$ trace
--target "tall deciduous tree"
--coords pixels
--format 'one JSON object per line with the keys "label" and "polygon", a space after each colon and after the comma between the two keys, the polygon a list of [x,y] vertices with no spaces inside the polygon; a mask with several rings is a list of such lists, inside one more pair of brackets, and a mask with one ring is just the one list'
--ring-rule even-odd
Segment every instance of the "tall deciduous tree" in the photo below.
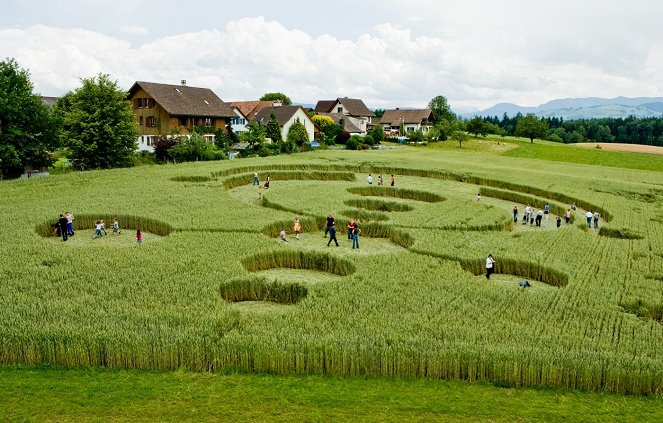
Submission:
{"label": "tall deciduous tree", "polygon": [[443,121],[451,122],[456,119],[456,115],[452,112],[449,104],[446,97],[440,95],[433,98],[428,105],[428,108],[432,111],[435,118],[436,122],[440,123]]}
{"label": "tall deciduous tree", "polygon": [[266,137],[270,138],[272,142],[277,143],[281,142],[282,140],[281,127],[273,111],[270,115],[270,119],[266,126]]}
{"label": "tall deciduous tree", "polygon": [[292,101],[291,100],[288,96],[283,93],[278,92],[274,92],[272,93],[267,93],[263,95],[260,99],[260,101],[279,101],[284,105],[291,105]]}
{"label": "tall deciduous tree", "polygon": [[535,138],[542,138],[546,135],[548,127],[547,121],[540,119],[535,115],[530,113],[518,120],[516,124],[515,133],[516,136],[521,136],[529,138],[532,144],[534,139]]}
{"label": "tall deciduous tree", "polygon": [[53,161],[48,149],[54,147],[56,142],[56,127],[40,97],[34,94],[28,71],[19,68],[17,63],[13,58],[0,62],[0,177],[17,177],[22,173],[24,166],[30,166],[36,168],[49,165]]}
{"label": "tall deciduous tree", "polygon": [[291,142],[298,146],[300,146],[310,141],[309,138],[308,133],[305,126],[297,119],[290,127],[287,136],[287,142]]}
{"label": "tall deciduous tree", "polygon": [[138,133],[132,110],[132,106],[126,97],[126,92],[119,89],[117,81],[111,81],[108,75],[100,74],[95,77],[82,80],[82,86],[56,102],[56,111],[62,116],[63,128],[62,134],[64,143],[73,153],[72,159],[74,166],[82,169],[127,167],[132,165],[132,157],[135,150]]}

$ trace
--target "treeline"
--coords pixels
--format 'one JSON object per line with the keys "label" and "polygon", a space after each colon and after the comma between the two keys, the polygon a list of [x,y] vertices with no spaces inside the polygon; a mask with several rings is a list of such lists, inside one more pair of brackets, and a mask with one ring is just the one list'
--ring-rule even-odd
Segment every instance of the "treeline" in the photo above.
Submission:
{"label": "treeline", "polygon": [[[553,117],[538,118],[547,129],[544,138],[551,141],[566,143],[597,142],[608,142],[639,144],[657,146],[663,146],[663,118],[650,117],[646,118],[639,118],[631,116],[626,118],[605,118],[564,120],[563,118]],[[488,133],[498,133],[502,135],[518,135],[517,129],[519,120],[526,117],[519,113],[513,117],[509,117],[506,113],[500,119],[498,116],[478,118],[488,125],[488,129],[493,129]]]}

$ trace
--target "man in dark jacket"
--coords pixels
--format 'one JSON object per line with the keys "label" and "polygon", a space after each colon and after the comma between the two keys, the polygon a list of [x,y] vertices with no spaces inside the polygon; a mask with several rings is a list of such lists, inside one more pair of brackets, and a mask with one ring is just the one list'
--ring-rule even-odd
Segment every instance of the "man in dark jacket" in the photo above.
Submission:
{"label": "man in dark jacket", "polygon": [[329,229],[330,238],[327,245],[328,246],[330,245],[333,240],[337,246],[339,246],[336,236],[336,229],[334,225],[332,223],[332,225]]}
{"label": "man in dark jacket", "polygon": [[58,222],[60,228],[60,232],[64,241],[68,240],[68,229],[67,231],[68,222],[67,218],[60,214],[60,216]]}
{"label": "man in dark jacket", "polygon": [[327,221],[325,231],[324,237],[326,237],[328,232],[329,232],[331,227],[334,226],[335,222],[332,213],[330,212],[327,217]]}

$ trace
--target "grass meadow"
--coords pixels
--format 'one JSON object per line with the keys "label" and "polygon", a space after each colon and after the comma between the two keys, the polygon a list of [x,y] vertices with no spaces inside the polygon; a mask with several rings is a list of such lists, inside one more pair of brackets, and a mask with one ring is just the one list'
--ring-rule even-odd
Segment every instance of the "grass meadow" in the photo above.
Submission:
{"label": "grass meadow", "polygon": [[[203,383],[202,393],[181,401],[188,406],[202,407],[212,387],[223,381],[248,387],[312,384],[322,397],[326,391],[339,402],[330,417],[340,419],[361,402],[338,399],[343,386],[379,393],[380,400],[392,403],[387,391],[398,389],[415,404],[420,393],[451,392],[467,404],[427,402],[410,414],[406,402],[390,418],[367,393],[362,404],[380,420],[562,420],[575,410],[591,420],[602,420],[582,402],[605,408],[605,420],[661,420],[649,411],[660,407],[663,381],[663,169],[647,155],[574,149],[571,157],[562,146],[505,140],[470,140],[461,149],[450,143],[383,151],[323,151],[277,157],[86,172],[0,183],[0,284],[0,370],[4,394],[0,394],[0,403],[17,403],[5,415],[21,420],[52,414],[54,420],[86,420],[87,414],[46,408],[31,416],[20,410],[52,379],[54,392],[72,388],[94,403],[96,397],[85,393],[82,380],[108,381],[111,392],[133,378],[149,378],[148,388],[135,390],[136,399],[170,382],[184,388],[193,380]],[[526,200],[538,209],[550,202],[555,213],[577,204],[573,222],[556,227],[553,214],[538,227],[521,222]],[[49,235],[50,224],[65,210],[75,213],[76,236],[65,242]],[[118,216],[123,233],[92,240],[91,224],[97,216],[109,222]],[[526,392],[549,406],[538,414],[511,414]],[[325,420],[316,400],[299,407],[292,420]],[[491,404],[507,393],[517,400],[485,414],[474,408],[476,395]],[[336,219],[339,248],[323,237],[326,215],[331,211]],[[350,217],[360,221],[360,248],[353,250],[345,229]],[[367,174],[396,177],[396,187],[367,187]],[[496,273],[489,282],[482,274],[487,253],[496,258]],[[269,190],[251,185],[254,170],[273,179]],[[601,211],[600,230],[586,227],[585,211]],[[291,411],[292,402],[276,394],[265,401]],[[301,216],[304,232],[296,240],[291,228],[294,215]],[[282,245],[275,236],[284,227],[289,241]],[[287,420],[265,409],[265,420]],[[145,233],[142,246],[134,241],[138,227]],[[520,209],[518,223],[511,222],[514,204]],[[118,414],[117,418],[135,420],[137,413]],[[519,289],[519,281],[531,280],[532,288]],[[566,396],[571,407],[559,407],[560,396]],[[173,412],[165,420],[179,419],[174,407],[165,407]],[[446,407],[462,407],[458,414],[449,413]],[[301,387],[285,389],[295,397]],[[264,420],[250,412],[242,418]]]}

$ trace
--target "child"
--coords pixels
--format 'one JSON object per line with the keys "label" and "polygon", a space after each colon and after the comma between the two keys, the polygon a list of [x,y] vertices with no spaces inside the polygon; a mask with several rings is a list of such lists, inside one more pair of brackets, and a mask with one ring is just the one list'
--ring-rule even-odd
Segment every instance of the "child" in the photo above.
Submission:
{"label": "child", "polygon": [[356,223],[354,219],[351,219],[348,224],[347,227],[348,240],[352,240],[353,238],[353,231],[356,226]]}
{"label": "child", "polygon": [[298,239],[299,239],[299,235],[301,231],[301,224],[299,216],[296,216],[294,220],[293,229],[295,233],[295,238]]}
{"label": "child", "polygon": [[120,228],[119,227],[119,223],[116,217],[115,219],[114,217],[113,222],[113,234],[120,234],[121,232]]}
{"label": "child", "polygon": [[101,225],[100,228],[104,235],[107,235],[107,233],[105,229],[105,224],[104,220],[100,220]]}
{"label": "child", "polygon": [[136,241],[138,245],[141,245],[142,243],[143,237],[142,239],[142,234],[140,229],[137,229],[136,236]]}
{"label": "child", "polygon": [[287,229],[283,228],[279,235],[279,240],[281,244],[282,245],[283,245],[288,242],[286,234],[286,230]]}
{"label": "child", "polygon": [[93,235],[93,239],[97,237],[97,236],[102,237],[102,224],[100,220],[96,220],[98,221],[95,221],[95,231]]}

